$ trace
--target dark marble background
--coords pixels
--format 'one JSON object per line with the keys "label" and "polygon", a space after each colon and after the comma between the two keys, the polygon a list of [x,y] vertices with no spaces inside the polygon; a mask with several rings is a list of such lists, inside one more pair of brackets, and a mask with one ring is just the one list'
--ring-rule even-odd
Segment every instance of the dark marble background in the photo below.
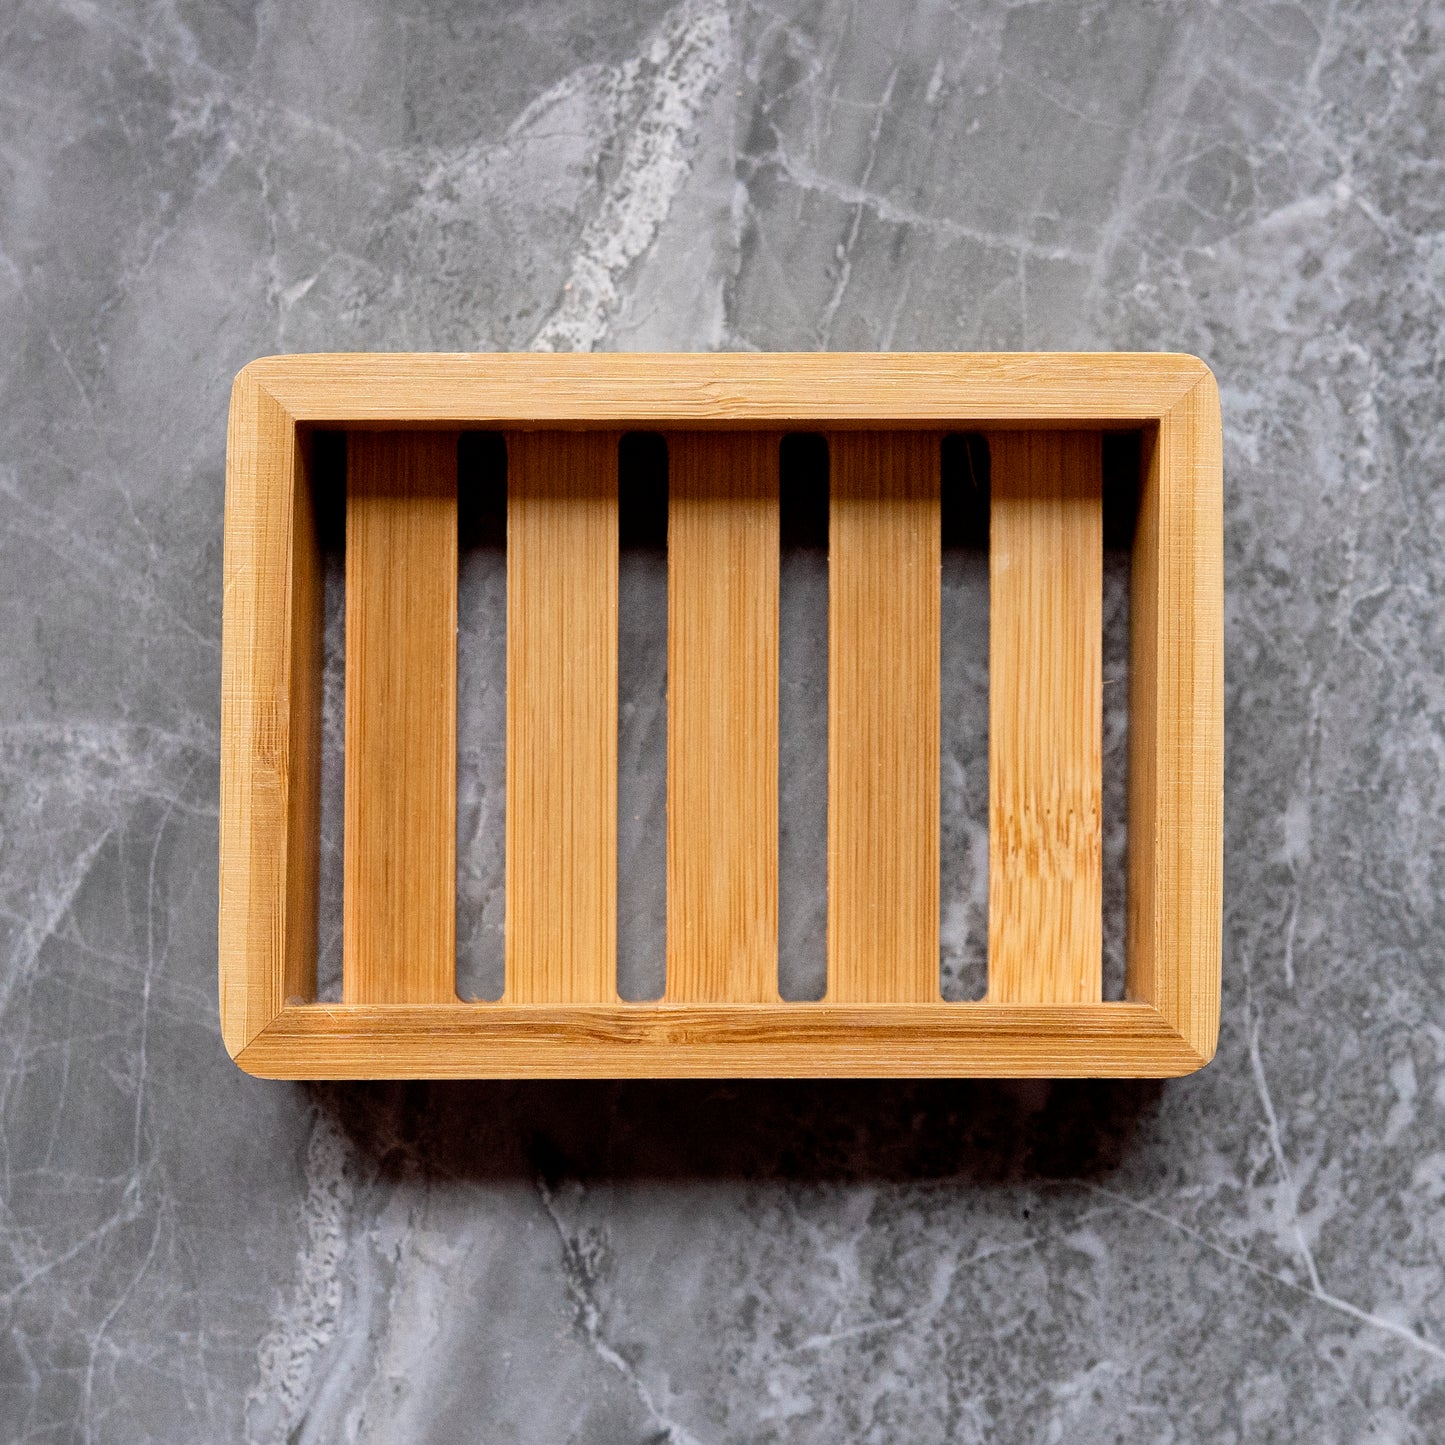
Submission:
{"label": "dark marble background", "polygon": [[[0,1439],[53,1442],[1424,1441],[1445,1439],[1445,780],[1445,10],[1438,2],[1021,4],[550,0],[528,5],[13,1],[0,9]],[[223,422],[232,374],[254,355],[312,349],[532,348],[1084,348],[1193,350],[1219,375],[1225,422],[1228,728],[1224,1012],[1218,1060],[1176,1084],[279,1085],[241,1076],[220,1047],[214,983]],[[476,676],[466,696],[464,931],[480,950],[495,924],[495,694]],[[954,863],[968,862],[981,739],[944,760]],[[973,880],[945,926],[966,955]]]}

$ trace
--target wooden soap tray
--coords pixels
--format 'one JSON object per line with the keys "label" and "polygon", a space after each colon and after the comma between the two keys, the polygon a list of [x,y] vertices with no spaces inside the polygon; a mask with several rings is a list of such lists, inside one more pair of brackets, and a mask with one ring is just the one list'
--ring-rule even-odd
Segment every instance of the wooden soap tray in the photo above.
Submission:
{"label": "wooden soap tray", "polygon": [[[1213,1056],[1219,1014],[1222,800],[1222,501],[1218,389],[1203,363],[1182,355],[499,355],[301,355],[257,360],[236,378],[230,416],[226,502],[220,837],[219,1006],[226,1047],[247,1072],[285,1078],[681,1076],[1175,1076]],[[666,992],[660,1002],[622,1002],[617,994],[617,455],[621,433],[662,431],[669,451]],[[781,1002],[777,988],[779,441],[789,430],[826,433],[830,459],[828,703],[827,992],[822,1002]],[[460,1002],[455,994],[457,533],[457,437],[476,428],[502,431],[507,451],[505,994],[499,1002]],[[939,982],[940,714],[940,446],[945,433],[985,432],[990,450],[989,982],[984,1001],[943,1002]],[[1101,432],[1140,432],[1140,496],[1130,578],[1127,1001],[1101,1001]],[[343,1003],[316,1002],[323,583],[309,456],[317,429],[347,432]]]}

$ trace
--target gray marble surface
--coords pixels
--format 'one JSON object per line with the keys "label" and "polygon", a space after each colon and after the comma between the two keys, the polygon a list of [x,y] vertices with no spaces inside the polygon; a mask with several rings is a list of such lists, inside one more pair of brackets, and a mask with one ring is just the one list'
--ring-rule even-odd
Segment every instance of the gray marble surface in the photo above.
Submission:
{"label": "gray marble surface", "polygon": [[[0,1215],[0,1438],[39,1442],[1430,1441],[1445,1438],[1445,910],[1445,430],[1442,407],[1445,264],[1445,12],[1437,2],[1020,4],[551,0],[525,6],[337,0],[281,5],[13,0],[0,10]],[[291,1086],[242,1077],[219,1042],[214,971],[223,423],[231,375],[252,356],[286,350],[531,348],[1097,348],[1194,350],[1220,377],[1225,419],[1228,751],[1224,1019],[1217,1062],[1178,1084]],[[480,958],[497,927],[495,692],[483,669],[464,679],[463,933]],[[973,857],[982,742],[964,729],[944,765],[955,870]],[[975,878],[944,920],[959,973],[978,925]],[[487,560],[479,557],[465,621],[486,645]],[[958,665],[959,705],[981,726],[977,664]],[[806,557],[791,587],[797,617],[811,607]],[[635,757],[656,753],[643,699]],[[806,796],[806,698],[796,746]],[[975,599],[966,558],[951,585]]]}

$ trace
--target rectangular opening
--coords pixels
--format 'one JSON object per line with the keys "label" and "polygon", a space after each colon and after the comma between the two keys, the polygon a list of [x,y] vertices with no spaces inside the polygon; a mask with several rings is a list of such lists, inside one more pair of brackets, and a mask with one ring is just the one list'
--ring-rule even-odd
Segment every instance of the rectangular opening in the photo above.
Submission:
{"label": "rectangular opening", "polygon": [[345,668],[345,520],[347,439],[345,431],[314,430],[309,437],[309,473],[322,558],[324,619],[320,780],[320,845],[318,875],[317,1001],[340,1003],[342,996]]}
{"label": "rectangular opening", "polygon": [[623,435],[618,446],[618,543],[617,988],[623,1000],[648,1001],[659,999],[665,991],[666,878],[668,451],[661,434],[636,432]]}
{"label": "rectangular opening", "polygon": [[941,453],[941,550],[940,987],[946,1001],[974,1001],[985,997],[988,979],[989,557],[989,456],[986,438],[978,432],[945,436]]}
{"label": "rectangular opening", "polygon": [[829,455],[825,436],[800,432],[783,437],[780,448],[779,731],[778,987],[786,1001],[815,1001],[824,997],[827,983],[828,595]]}
{"label": "rectangular opening", "polygon": [[1102,442],[1103,513],[1102,687],[1103,729],[1102,739],[1103,965],[1103,1000],[1116,1002],[1125,998],[1127,897],[1127,771],[1129,720],[1129,657],[1131,562],[1140,491],[1141,435],[1138,431],[1104,432]]}
{"label": "rectangular opening", "polygon": [[501,432],[468,432],[461,435],[458,456],[457,808],[457,896],[456,985],[462,1000],[501,999],[505,983],[506,670],[507,581],[506,560],[507,456],[505,438]]}

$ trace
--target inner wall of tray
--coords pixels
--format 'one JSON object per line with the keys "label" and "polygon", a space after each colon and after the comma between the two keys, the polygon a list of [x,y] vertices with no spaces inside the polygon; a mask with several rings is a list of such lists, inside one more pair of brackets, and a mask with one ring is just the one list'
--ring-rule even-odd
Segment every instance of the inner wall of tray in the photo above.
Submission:
{"label": "inner wall of tray", "polygon": [[[506,747],[506,446],[500,432],[464,432],[458,451],[457,866],[457,992],[464,999],[497,1000],[504,988]],[[983,434],[952,433],[941,439],[941,565],[939,982],[944,1000],[982,999],[988,972],[989,448]],[[784,999],[821,999],[826,985],[828,652],[828,448],[819,434],[785,435],[780,445],[778,980]],[[657,434],[630,433],[619,443],[618,688],[618,984],[623,999],[661,998],[665,987],[666,905],[667,449]],[[1141,434],[1119,431],[1103,433],[1103,998],[1124,997],[1130,549],[1137,508]],[[310,438],[309,471],[325,578],[317,998],[329,1002],[342,998],[345,651],[345,433],[319,430]]]}

